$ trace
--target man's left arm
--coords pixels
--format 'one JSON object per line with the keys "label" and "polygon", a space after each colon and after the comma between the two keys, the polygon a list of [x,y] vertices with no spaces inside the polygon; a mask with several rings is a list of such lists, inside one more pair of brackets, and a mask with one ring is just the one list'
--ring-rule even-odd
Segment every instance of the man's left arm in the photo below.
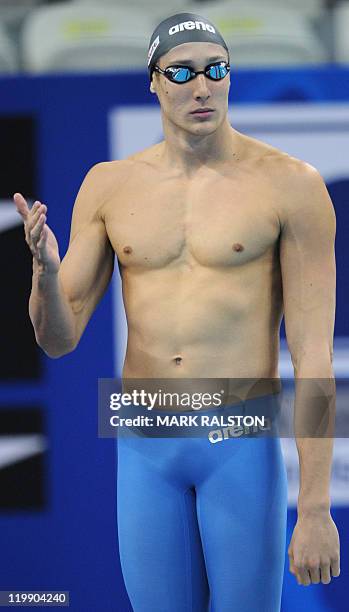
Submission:
{"label": "man's left arm", "polygon": [[280,254],[286,335],[294,369],[296,390],[295,407],[295,434],[300,466],[300,486],[297,509],[298,518],[288,551],[291,571],[296,577],[299,584],[307,585],[320,582],[329,583],[332,576],[339,576],[339,538],[337,529],[330,514],[330,483],[333,447],[333,424],[335,404],[335,384],[332,364],[335,309],[335,261],[334,244],[336,227],[334,209],[325,185],[319,173],[310,165],[295,161],[286,182],[293,181],[285,193],[281,218]]}

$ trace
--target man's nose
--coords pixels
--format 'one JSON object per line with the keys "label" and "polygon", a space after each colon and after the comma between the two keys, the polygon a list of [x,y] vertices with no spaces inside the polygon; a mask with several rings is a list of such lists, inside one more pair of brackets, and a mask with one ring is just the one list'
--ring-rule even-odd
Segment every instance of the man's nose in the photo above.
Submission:
{"label": "man's nose", "polygon": [[203,74],[199,74],[194,80],[195,85],[194,88],[194,94],[195,98],[202,98],[206,99],[210,97],[210,91],[207,77]]}

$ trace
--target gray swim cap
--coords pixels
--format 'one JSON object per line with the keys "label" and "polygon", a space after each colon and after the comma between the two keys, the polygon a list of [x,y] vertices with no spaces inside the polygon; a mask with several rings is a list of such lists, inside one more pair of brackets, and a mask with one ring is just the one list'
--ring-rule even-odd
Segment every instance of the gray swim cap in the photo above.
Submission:
{"label": "gray swim cap", "polygon": [[173,48],[184,43],[193,42],[211,42],[222,46],[227,50],[229,59],[229,50],[223,38],[214,25],[207,19],[199,15],[191,13],[179,13],[167,18],[160,23],[154,31],[150,39],[148,54],[148,66],[149,76],[151,80],[153,70],[159,58]]}

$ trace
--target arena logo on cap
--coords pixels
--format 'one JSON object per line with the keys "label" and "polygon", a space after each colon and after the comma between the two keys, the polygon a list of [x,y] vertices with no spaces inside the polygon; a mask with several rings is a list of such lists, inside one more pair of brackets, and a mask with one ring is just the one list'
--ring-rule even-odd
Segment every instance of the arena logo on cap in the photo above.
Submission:
{"label": "arena logo on cap", "polygon": [[215,34],[215,28],[210,24],[198,21],[188,21],[172,26],[169,30],[169,35],[173,35],[181,31],[188,30],[195,30],[193,29],[208,31]]}
{"label": "arena logo on cap", "polygon": [[149,50],[148,55],[148,67],[156,50],[156,49],[160,43],[160,38],[158,35],[157,37],[153,42]]}

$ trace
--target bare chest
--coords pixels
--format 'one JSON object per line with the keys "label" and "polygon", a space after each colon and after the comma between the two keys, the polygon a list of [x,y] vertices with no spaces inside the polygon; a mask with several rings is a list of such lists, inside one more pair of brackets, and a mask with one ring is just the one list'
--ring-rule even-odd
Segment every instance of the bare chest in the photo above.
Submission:
{"label": "bare chest", "polygon": [[227,178],[197,180],[191,183],[176,179],[152,181],[143,176],[135,179],[114,195],[105,208],[104,215],[108,236],[122,266],[153,269],[181,264],[193,267],[198,265],[218,268],[236,266],[247,263],[262,256],[276,244],[279,236],[279,223],[275,193],[267,185],[257,181],[241,182]]}

